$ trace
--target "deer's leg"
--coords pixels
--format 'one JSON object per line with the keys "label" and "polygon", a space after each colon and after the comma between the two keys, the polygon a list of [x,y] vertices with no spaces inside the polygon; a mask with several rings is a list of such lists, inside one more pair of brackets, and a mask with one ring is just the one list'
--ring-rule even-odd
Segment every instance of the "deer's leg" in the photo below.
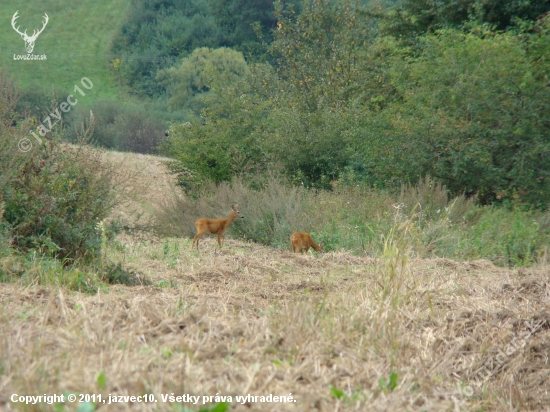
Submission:
{"label": "deer's leg", "polygon": [[217,239],[219,246],[220,250],[222,248],[221,237],[222,236],[223,236],[222,234],[218,233],[217,235]]}
{"label": "deer's leg", "polygon": [[196,245],[197,250],[198,252],[199,241],[202,236],[204,233],[204,232],[202,233],[198,232],[197,235],[194,236],[193,244],[191,249],[193,249],[193,245],[194,246],[196,242]]}

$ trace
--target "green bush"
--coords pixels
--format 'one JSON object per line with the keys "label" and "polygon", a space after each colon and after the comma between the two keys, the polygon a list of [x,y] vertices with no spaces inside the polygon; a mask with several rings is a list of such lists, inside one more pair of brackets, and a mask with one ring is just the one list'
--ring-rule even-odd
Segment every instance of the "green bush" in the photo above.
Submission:
{"label": "green bush", "polygon": [[91,258],[97,256],[100,246],[100,239],[95,225],[105,218],[113,205],[113,198],[109,167],[102,162],[100,152],[88,147],[65,147],[49,143],[32,153],[31,158],[18,170],[17,177],[2,189],[5,205],[5,210],[3,220],[12,237],[13,245],[20,250],[32,250],[61,259]]}
{"label": "green bush", "polygon": [[550,243],[550,224],[548,224],[548,212],[544,213],[523,209],[519,207],[512,210],[494,207],[481,208],[477,218],[467,230],[467,234],[464,238],[462,247],[464,255],[470,258],[484,258],[489,259],[495,263],[504,266],[521,266],[536,263]]}
{"label": "green bush", "polygon": [[[24,153],[16,149],[18,140],[24,135],[21,128],[3,127],[0,144],[9,149],[8,154],[12,157],[0,167],[0,178],[3,184],[0,188],[0,201],[3,211],[0,229],[4,234],[9,234],[11,245],[22,252],[35,251],[42,255],[58,258],[67,262],[81,257],[90,258],[96,257],[100,247],[100,237],[95,225],[107,216],[114,203],[114,193],[111,178],[111,167],[101,160],[101,152],[85,145],[71,146],[60,144],[56,136],[43,137],[43,144],[35,146],[32,150]],[[87,128],[83,128],[83,139],[87,138],[93,129],[93,125],[89,124]],[[29,128],[29,123],[23,123],[22,127]]]}
{"label": "green bush", "polygon": [[444,28],[453,27],[458,28],[463,26],[472,20],[493,25],[499,30],[504,30],[512,28],[520,21],[530,20],[534,21],[544,15],[550,8],[550,0],[540,0],[535,2],[518,0],[501,1],[495,0],[473,1],[441,0],[403,0],[399,5],[384,16],[382,27],[382,31],[401,39],[409,41],[420,35]]}
{"label": "green bush", "polygon": [[396,59],[392,71],[395,86],[401,97],[375,116],[362,118],[354,132],[354,139],[371,174],[373,183],[380,182],[387,186],[408,180],[415,182],[419,177],[428,174],[438,177],[454,195],[476,196],[482,204],[518,200],[544,210],[550,202],[550,163],[546,154],[550,149],[550,127],[542,114],[550,110],[550,90],[548,86],[548,60],[550,40],[550,18],[537,25],[535,34],[525,35],[526,41],[512,33],[498,33],[482,28],[466,33],[455,30],[445,30],[421,39],[423,50],[418,58]]}

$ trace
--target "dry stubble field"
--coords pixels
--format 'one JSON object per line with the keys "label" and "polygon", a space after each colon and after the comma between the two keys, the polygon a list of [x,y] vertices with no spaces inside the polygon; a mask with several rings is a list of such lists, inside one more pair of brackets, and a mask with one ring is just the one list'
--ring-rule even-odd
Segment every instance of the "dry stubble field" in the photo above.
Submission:
{"label": "dry stubble field", "polygon": [[[34,411],[57,410],[45,404],[27,406],[8,402],[11,394],[35,395],[65,392],[128,395],[155,394],[159,402],[98,405],[98,410],[182,410],[178,405],[161,402],[161,394],[221,395],[233,397],[232,411],[344,411],[428,411],[475,410],[498,411],[547,411],[550,407],[550,295],[549,266],[510,270],[495,267],[489,261],[457,262],[446,259],[415,260],[409,257],[397,238],[388,242],[386,254],[378,258],[355,256],[343,251],[318,256],[297,254],[229,239],[218,254],[214,238],[201,241],[201,253],[190,252],[191,239],[158,239],[121,235],[108,257],[142,273],[151,283],[145,286],[109,286],[93,296],[52,287],[0,284],[0,409]],[[236,403],[234,397],[246,394],[288,396],[291,392],[296,403]],[[480,367],[487,378],[478,389],[475,376]],[[527,329],[526,323],[540,326],[531,336],[521,336]],[[179,404],[195,411],[203,405],[199,405]],[[492,366],[481,367],[493,358]],[[75,403],[66,408],[75,411]]]}

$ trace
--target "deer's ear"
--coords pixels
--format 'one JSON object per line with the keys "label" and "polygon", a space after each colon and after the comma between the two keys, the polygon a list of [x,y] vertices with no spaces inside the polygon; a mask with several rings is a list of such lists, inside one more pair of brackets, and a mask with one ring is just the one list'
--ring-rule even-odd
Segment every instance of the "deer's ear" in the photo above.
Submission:
{"label": "deer's ear", "polygon": [[232,207],[233,210],[237,211],[237,207],[238,205],[237,204],[233,204]]}
{"label": "deer's ear", "polygon": [[25,35],[23,34],[21,34],[21,37],[24,41],[25,39]]}

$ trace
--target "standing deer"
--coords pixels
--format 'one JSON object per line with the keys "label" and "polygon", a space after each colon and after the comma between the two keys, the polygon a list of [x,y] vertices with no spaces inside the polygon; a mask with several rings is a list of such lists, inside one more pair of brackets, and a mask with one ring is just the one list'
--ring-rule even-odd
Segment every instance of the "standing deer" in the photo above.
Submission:
{"label": "standing deer", "polygon": [[295,232],[290,236],[290,240],[292,245],[292,252],[302,253],[304,248],[307,253],[311,247],[318,253],[324,253],[323,246],[323,241],[317,244],[308,233],[300,232]]}
{"label": "standing deer", "polygon": [[234,204],[232,206],[232,211],[226,219],[216,219],[200,218],[195,223],[197,229],[197,233],[194,237],[192,248],[193,249],[196,241],[198,251],[199,240],[205,233],[216,234],[218,243],[221,250],[223,243],[225,230],[231,225],[236,218],[244,218],[244,216],[237,208],[238,205]]}
{"label": "standing deer", "polygon": [[18,11],[13,15],[11,22],[13,29],[22,37],[25,42],[25,47],[28,54],[32,53],[34,48],[37,37],[39,36],[46,26],[49,20],[48,16],[45,12],[44,18],[45,20],[41,29],[39,30],[34,30],[32,36],[27,36],[27,31],[23,32],[19,31],[19,27],[16,27],[16,21],[18,17]]}

